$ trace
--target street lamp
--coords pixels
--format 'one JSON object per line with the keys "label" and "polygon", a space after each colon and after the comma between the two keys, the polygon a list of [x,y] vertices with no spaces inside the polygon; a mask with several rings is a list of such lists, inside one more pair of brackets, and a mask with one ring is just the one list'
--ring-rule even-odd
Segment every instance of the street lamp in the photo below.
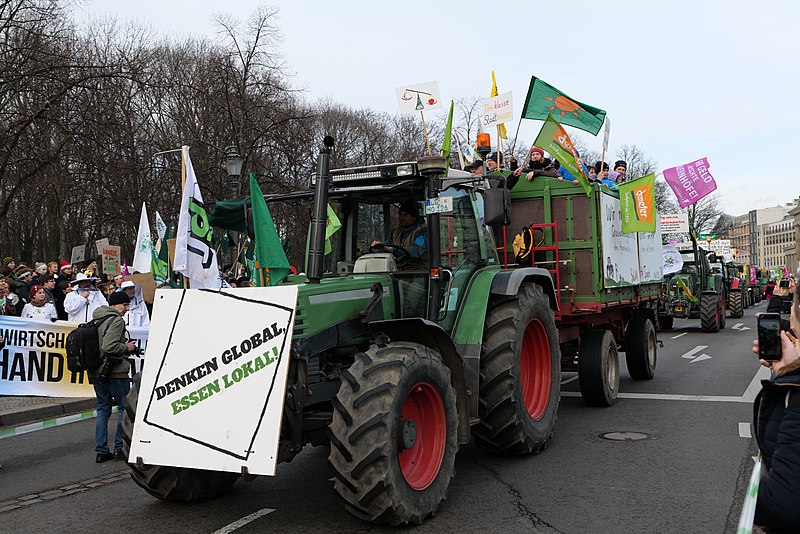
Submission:
{"label": "street lamp", "polygon": [[244,157],[239,154],[238,147],[234,145],[226,147],[224,161],[230,179],[229,182],[232,194],[232,198],[236,198],[239,196],[240,188],[240,179],[244,158]]}

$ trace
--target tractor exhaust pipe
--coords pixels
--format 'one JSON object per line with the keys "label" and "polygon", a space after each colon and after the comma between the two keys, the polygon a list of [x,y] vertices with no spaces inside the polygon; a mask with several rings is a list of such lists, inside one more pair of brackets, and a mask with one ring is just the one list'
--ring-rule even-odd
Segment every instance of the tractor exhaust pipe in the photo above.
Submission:
{"label": "tractor exhaust pipe", "polygon": [[330,136],[324,136],[324,145],[320,150],[318,158],[316,184],[311,217],[311,229],[307,262],[307,277],[311,283],[319,283],[323,274],[323,268],[325,241],[325,234],[327,219],[328,190],[330,179],[330,169],[331,151],[335,140]]}

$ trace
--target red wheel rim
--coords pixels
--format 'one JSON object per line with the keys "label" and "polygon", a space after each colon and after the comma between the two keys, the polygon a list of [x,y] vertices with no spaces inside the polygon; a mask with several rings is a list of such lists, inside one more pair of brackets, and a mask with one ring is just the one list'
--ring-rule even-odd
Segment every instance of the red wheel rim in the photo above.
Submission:
{"label": "red wheel rim", "polygon": [[434,481],[439,472],[444,455],[447,425],[443,402],[439,393],[433,385],[427,382],[419,382],[413,386],[403,403],[402,410],[402,418],[413,420],[416,426],[416,439],[411,449],[401,449],[398,455],[399,465],[404,478],[410,487],[415,490],[424,490]]}
{"label": "red wheel rim", "polygon": [[528,414],[535,420],[539,420],[544,414],[547,408],[551,389],[551,358],[549,342],[545,328],[541,321],[534,318],[528,325],[523,335],[520,357],[520,382],[522,394]]}

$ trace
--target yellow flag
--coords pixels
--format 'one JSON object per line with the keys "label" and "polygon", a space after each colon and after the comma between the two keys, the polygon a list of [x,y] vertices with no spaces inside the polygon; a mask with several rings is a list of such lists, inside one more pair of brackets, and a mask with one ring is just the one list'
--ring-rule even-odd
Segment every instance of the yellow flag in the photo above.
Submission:
{"label": "yellow flag", "polygon": [[[492,86],[491,90],[490,97],[494,97],[498,95],[498,91],[494,72],[492,69]],[[501,139],[508,139],[507,131],[504,124],[499,124],[498,129],[499,135]],[[499,145],[497,150],[500,150]]]}

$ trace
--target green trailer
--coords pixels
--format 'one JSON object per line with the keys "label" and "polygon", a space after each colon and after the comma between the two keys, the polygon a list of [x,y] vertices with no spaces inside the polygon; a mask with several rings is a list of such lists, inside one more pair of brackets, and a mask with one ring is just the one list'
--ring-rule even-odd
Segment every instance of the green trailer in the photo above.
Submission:
{"label": "green trailer", "polygon": [[[622,234],[618,194],[604,187],[593,186],[587,196],[582,188],[569,182],[540,177],[530,182],[522,178],[512,192],[511,234],[533,224],[536,242],[535,265],[549,268],[557,285],[559,306],[556,317],[562,356],[562,370],[578,372],[582,396],[588,404],[606,406],[615,403],[619,385],[618,349],[625,352],[628,370],[633,379],[652,379],[656,365],[656,312],[661,295],[662,255],[660,234]],[[510,250],[507,237],[503,256],[507,262]]]}

